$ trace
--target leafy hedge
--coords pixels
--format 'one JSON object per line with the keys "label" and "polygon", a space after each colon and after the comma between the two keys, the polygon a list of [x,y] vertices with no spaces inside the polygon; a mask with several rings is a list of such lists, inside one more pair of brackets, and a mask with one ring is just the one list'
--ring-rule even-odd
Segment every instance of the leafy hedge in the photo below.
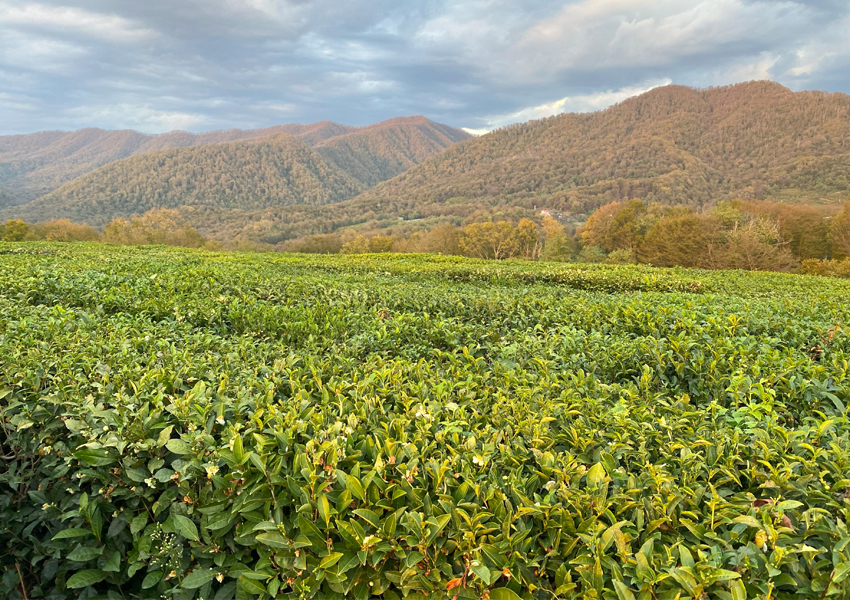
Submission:
{"label": "leafy hedge", "polygon": [[850,454],[846,404],[850,396],[847,282],[780,275],[494,264],[452,259],[369,257],[321,259],[81,246],[5,245],[0,260],[0,393],[3,467],[0,477],[0,597],[35,598],[307,598],[722,598],[841,598],[850,594]]}

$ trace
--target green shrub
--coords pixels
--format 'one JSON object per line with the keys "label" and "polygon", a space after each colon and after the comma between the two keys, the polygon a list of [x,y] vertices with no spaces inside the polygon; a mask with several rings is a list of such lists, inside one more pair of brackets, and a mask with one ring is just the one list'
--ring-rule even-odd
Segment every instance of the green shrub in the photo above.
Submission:
{"label": "green shrub", "polygon": [[488,263],[450,257],[374,255],[315,257],[216,254],[179,249],[0,244],[0,405],[3,428],[0,486],[0,596],[38,598],[249,598],[253,597],[382,598],[793,598],[845,597],[850,569],[850,451],[846,404],[850,394],[849,282],[786,275],[662,270],[639,266]]}

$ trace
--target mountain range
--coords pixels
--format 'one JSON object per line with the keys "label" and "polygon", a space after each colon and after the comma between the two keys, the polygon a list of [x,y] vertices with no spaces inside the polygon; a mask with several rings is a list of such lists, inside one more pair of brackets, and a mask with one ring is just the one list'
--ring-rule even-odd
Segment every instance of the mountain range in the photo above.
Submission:
{"label": "mountain range", "polygon": [[[7,206],[18,206],[14,212],[30,219],[65,217],[86,220],[94,225],[147,207],[219,203],[224,207],[245,202],[243,208],[255,208],[258,196],[269,195],[259,203],[265,206],[335,202],[351,197],[373,185],[398,174],[456,142],[470,137],[468,133],[419,117],[397,118],[366,127],[352,127],[327,121],[307,125],[291,124],[256,130],[228,130],[197,134],[183,132],[149,135],[133,131],[111,131],[87,129],[71,132],[50,132],[0,137],[0,201]],[[327,189],[313,195],[297,189],[322,187],[327,177]],[[295,181],[301,174],[308,176],[306,181]]]}
{"label": "mountain range", "polygon": [[776,83],[761,81],[716,88],[660,87],[599,112],[561,115],[507,127],[473,139],[464,132],[418,117],[395,119],[360,129],[328,122],[248,131],[231,130],[198,135],[179,132],[159,136],[92,130],[62,134],[52,132],[0,138],[0,189],[7,203],[20,203],[41,191],[39,198],[0,211],[0,218],[20,217],[30,220],[64,217],[96,224],[156,206],[178,207],[201,232],[220,239],[245,238],[271,242],[344,227],[395,228],[419,219],[418,226],[483,213],[550,210],[565,215],[586,215],[607,202],[634,198],[697,207],[732,198],[835,204],[850,192],[850,95],[819,92],[793,92]]}

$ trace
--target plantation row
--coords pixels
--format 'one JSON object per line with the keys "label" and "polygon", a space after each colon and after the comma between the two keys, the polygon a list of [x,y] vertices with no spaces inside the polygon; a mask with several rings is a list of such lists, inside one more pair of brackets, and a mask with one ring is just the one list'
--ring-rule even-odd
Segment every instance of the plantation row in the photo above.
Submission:
{"label": "plantation row", "polygon": [[0,520],[0,597],[27,598],[474,598],[507,599],[842,598],[850,595],[850,433],[845,406],[850,399],[850,282],[792,275],[668,270],[629,266],[496,263],[449,257],[375,255],[316,257],[217,254],[178,249],[0,243]]}

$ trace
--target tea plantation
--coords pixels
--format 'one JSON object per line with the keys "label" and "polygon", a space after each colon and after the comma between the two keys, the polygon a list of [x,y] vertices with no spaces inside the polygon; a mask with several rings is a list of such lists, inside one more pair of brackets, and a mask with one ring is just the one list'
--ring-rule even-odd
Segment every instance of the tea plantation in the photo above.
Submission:
{"label": "tea plantation", "polygon": [[178,249],[0,243],[0,598],[365,598],[604,599],[818,599],[850,597],[850,423],[850,282],[792,275],[478,261],[457,258],[377,255],[319,257],[206,253]]}

